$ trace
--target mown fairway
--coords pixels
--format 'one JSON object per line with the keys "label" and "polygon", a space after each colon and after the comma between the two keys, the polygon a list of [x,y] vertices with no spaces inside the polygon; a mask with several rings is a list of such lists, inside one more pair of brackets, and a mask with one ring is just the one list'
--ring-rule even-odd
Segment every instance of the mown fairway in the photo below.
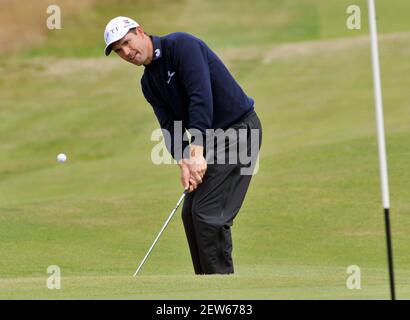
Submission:
{"label": "mown fairway", "polygon": [[[63,29],[46,33],[41,28],[38,32],[44,40],[19,50],[0,54],[0,299],[7,299],[389,299],[385,235],[380,193],[369,41],[367,35],[367,1],[354,1],[362,8],[362,30],[350,31],[346,28],[346,8],[352,1],[303,0],[211,1],[156,1],[148,7],[148,1],[85,1],[81,10],[62,1]],[[264,131],[259,171],[253,180],[245,202],[233,228],[235,276],[194,276],[179,210],[137,278],[132,275],[182,192],[177,165],[155,166],[151,161],[151,149],[157,142],[150,141],[151,132],[159,126],[151,108],[140,92],[139,79],[143,71],[113,57],[103,58],[103,29],[109,18],[120,14],[136,18],[150,33],[160,35],[175,31],[186,31],[203,38],[225,62],[247,93],[254,98]],[[381,64],[392,211],[392,226],[398,299],[410,299],[410,176],[409,172],[410,110],[410,24],[407,19],[410,3],[405,0],[379,0],[378,6]],[[46,286],[48,265],[61,267],[62,290],[49,290]],[[346,289],[347,269],[351,264],[361,267],[361,290]],[[61,152],[67,153],[68,162],[58,164],[55,157]],[[45,16],[46,1],[39,1],[37,12]]]}

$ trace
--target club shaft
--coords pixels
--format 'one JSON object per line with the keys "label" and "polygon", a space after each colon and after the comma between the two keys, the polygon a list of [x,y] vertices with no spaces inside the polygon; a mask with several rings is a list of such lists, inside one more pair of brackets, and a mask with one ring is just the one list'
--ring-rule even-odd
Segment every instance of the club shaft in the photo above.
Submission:
{"label": "club shaft", "polygon": [[137,275],[144,264],[146,260],[155,246],[160,237],[175,213],[185,196],[188,192],[186,189],[178,201],[177,205],[176,206],[171,213],[168,218],[165,222],[150,248],[145,256],[137,269],[134,274],[134,278]]}

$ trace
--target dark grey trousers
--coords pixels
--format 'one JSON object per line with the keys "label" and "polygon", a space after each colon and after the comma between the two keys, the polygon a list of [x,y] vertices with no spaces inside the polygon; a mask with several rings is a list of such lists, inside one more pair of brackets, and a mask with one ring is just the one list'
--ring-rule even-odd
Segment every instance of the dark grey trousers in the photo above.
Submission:
{"label": "dark grey trousers", "polygon": [[[195,274],[229,274],[234,272],[232,256],[232,246],[231,229],[233,221],[240,209],[252,178],[251,174],[243,175],[240,169],[247,166],[238,162],[237,164],[208,164],[203,180],[196,190],[186,196],[182,210],[182,217],[192,259]],[[259,135],[257,151],[259,153],[262,137],[262,130],[260,121],[256,113],[253,113],[232,126],[231,128],[237,131],[246,129],[247,138],[247,154],[251,155],[251,129],[257,129]],[[225,146],[226,155],[228,155],[228,142]]]}

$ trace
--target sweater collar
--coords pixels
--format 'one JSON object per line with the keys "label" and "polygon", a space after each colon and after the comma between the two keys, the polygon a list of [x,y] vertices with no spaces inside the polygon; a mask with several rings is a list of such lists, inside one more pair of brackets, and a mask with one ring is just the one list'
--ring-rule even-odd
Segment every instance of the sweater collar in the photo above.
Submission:
{"label": "sweater collar", "polygon": [[151,36],[153,47],[153,57],[152,61],[154,61],[162,57],[162,51],[161,42],[161,38],[157,36],[153,35]]}

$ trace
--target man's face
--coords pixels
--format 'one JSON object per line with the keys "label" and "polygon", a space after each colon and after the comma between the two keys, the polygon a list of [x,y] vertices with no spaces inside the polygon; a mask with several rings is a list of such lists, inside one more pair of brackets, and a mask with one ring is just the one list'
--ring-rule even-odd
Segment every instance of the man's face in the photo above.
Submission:
{"label": "man's face", "polygon": [[150,61],[152,55],[149,51],[148,40],[146,36],[141,28],[136,28],[135,33],[131,31],[126,34],[123,38],[114,43],[112,49],[122,58],[128,62],[139,66],[143,64],[148,64]]}

